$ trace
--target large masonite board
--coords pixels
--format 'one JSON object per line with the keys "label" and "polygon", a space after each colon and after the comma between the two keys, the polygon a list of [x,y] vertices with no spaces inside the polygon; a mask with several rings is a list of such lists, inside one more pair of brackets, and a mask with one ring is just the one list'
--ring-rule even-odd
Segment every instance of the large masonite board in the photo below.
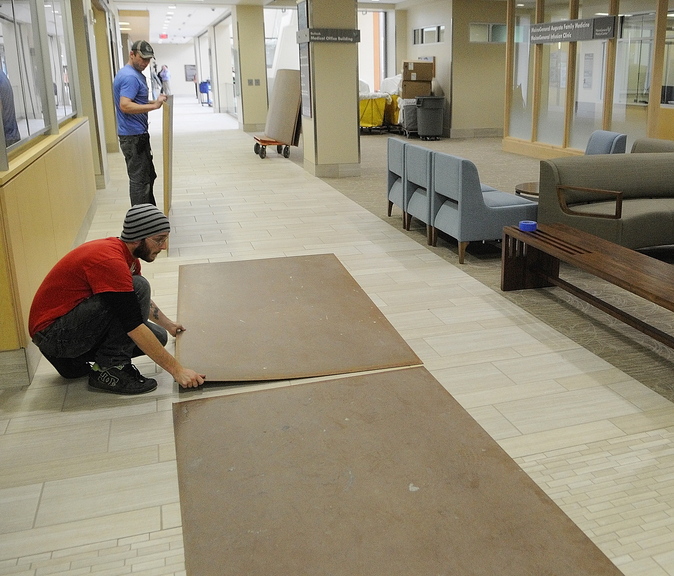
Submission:
{"label": "large masonite board", "polygon": [[205,374],[209,382],[276,380],[349,373],[384,368],[419,365],[421,361],[333,254],[315,255],[180,266],[179,274],[178,319],[188,329],[177,338],[176,355],[182,364]]}
{"label": "large masonite board", "polygon": [[299,124],[301,100],[300,70],[280,69],[276,74],[273,85],[265,127],[265,136],[271,139],[288,145],[297,146],[299,139]]}
{"label": "large masonite board", "polygon": [[173,411],[187,576],[351,575],[478,576],[617,576],[621,573],[423,367],[417,367],[176,403]]}

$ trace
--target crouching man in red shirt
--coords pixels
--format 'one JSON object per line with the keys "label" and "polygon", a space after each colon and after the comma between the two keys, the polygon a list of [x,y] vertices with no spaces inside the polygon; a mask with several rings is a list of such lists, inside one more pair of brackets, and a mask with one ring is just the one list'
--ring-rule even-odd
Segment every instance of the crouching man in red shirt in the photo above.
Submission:
{"label": "crouching man in red shirt", "polygon": [[77,378],[89,375],[89,387],[120,394],[139,394],[152,391],[157,387],[156,379],[143,377],[131,362],[133,357],[145,354],[170,374],[182,388],[193,388],[203,384],[205,376],[183,366],[164,347],[168,340],[168,333],[175,337],[186,329],[165,316],[152,300],[149,282],[142,276],[140,260],[151,263],[165,247],[170,231],[170,221],[153,204],[137,204],[126,213],[121,237],[96,240],[84,243],[64,256],[47,275],[34,297],[29,316],[29,332],[33,341],[63,378]]}

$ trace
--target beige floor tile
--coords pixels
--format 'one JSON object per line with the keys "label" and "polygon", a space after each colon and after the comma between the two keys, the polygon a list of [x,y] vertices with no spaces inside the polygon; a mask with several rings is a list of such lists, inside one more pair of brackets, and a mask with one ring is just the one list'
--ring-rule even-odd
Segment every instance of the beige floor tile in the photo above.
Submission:
{"label": "beige floor tile", "polygon": [[[530,434],[547,430],[564,428],[627,415],[639,413],[638,408],[608,388],[598,387],[577,391],[566,391],[556,394],[553,389],[543,386],[540,395],[534,395],[535,386],[529,388],[532,395],[526,399],[494,403],[496,408],[524,434]],[[542,381],[534,384],[543,384]]]}
{"label": "beige floor tile", "polygon": [[149,508],[167,503],[178,501],[177,471],[174,462],[164,462],[137,467],[47,482],[45,483],[35,523],[37,527],[41,527],[95,518],[100,516],[128,512],[141,508]]}
{"label": "beige floor tile", "polygon": [[154,413],[119,417],[111,421],[109,445],[110,450],[125,450],[136,447],[157,445],[173,442],[173,423],[171,411],[158,411]]}
{"label": "beige floor tile", "polygon": [[32,528],[42,489],[42,484],[28,484],[20,486],[9,488],[0,489],[0,534],[22,531]]}
{"label": "beige floor tile", "polygon": [[23,466],[37,462],[47,466],[49,462],[61,459],[83,457],[107,451],[109,431],[108,426],[97,423],[75,424],[42,430],[42,429],[0,436],[0,452],[3,456],[3,462],[11,462],[13,466]]}
{"label": "beige floor tile", "polygon": [[160,509],[144,507],[128,512],[117,514],[103,515],[96,518],[22,531],[5,534],[0,540],[0,560],[19,557],[56,550],[105,541],[131,534],[138,534],[156,531],[160,528]]}
{"label": "beige floor tile", "polygon": [[587,423],[528,434],[513,438],[506,439],[499,442],[509,455],[514,458],[557,450],[568,447],[581,447],[596,441],[623,437],[624,433],[609,421],[597,421]]}

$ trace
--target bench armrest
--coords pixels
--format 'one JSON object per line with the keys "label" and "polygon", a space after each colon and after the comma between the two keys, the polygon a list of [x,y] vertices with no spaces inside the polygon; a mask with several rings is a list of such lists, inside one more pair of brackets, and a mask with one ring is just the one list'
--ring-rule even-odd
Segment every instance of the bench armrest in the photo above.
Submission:
{"label": "bench armrest", "polygon": [[[600,189],[569,186],[557,185],[557,194],[560,207],[564,213],[576,216],[613,219],[620,219],[622,215],[622,205],[623,193],[620,191],[616,191]],[[564,191],[569,190],[593,193],[608,196],[615,200],[615,210],[614,214],[592,214],[575,211],[568,207]]]}

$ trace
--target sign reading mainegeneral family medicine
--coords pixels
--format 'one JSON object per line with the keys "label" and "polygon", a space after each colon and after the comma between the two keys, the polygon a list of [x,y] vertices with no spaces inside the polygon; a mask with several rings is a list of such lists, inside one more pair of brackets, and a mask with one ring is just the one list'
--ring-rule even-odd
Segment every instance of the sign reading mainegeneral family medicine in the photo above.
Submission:
{"label": "sign reading mainegeneral family medicine", "polygon": [[615,37],[616,25],[616,20],[614,16],[607,16],[596,18],[553,22],[531,25],[530,30],[530,43],[535,44],[543,43],[566,42],[573,42],[586,40],[607,39]]}

